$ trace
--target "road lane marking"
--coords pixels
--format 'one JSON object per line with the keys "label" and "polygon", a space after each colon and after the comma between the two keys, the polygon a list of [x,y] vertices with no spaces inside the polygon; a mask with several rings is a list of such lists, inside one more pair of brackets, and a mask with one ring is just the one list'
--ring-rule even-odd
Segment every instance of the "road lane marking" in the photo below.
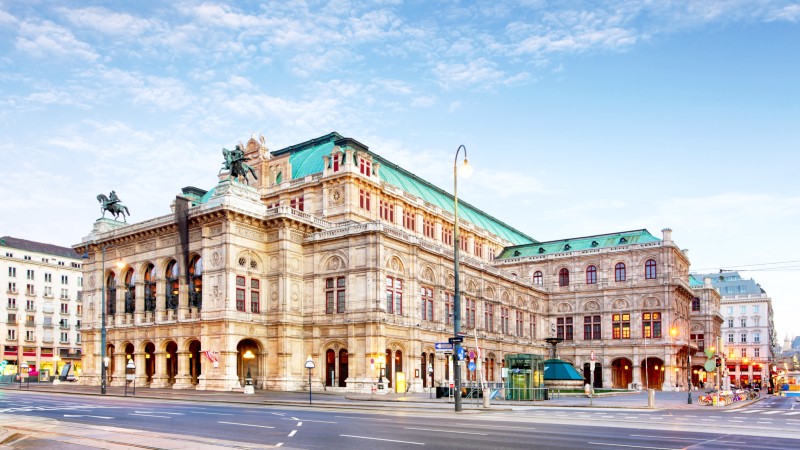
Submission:
{"label": "road lane marking", "polygon": [[411,430],[430,431],[442,433],[466,434],[477,435],[481,435],[485,436],[489,433],[470,432],[458,431],[438,429],[423,428],[407,427],[404,429]]}
{"label": "road lane marking", "polygon": [[63,417],[74,417],[79,418],[84,417],[102,419],[113,419],[113,417],[100,416],[86,415],[74,415],[64,414]]}
{"label": "road lane marking", "polygon": [[735,410],[727,411],[725,412],[737,412],[743,414],[759,413],[763,411],[758,409],[752,409],[754,410],[739,411]]}
{"label": "road lane marking", "polygon": [[300,419],[296,417],[291,417],[291,420],[299,421]]}
{"label": "road lane marking", "polygon": [[[305,419],[304,422],[323,423],[335,424],[339,422],[332,421],[329,421],[313,420]],[[286,418],[283,420],[292,420]]]}
{"label": "road lane marking", "polygon": [[288,437],[292,437],[296,434],[297,430],[293,430],[289,433]]}
{"label": "road lane marking", "polygon": [[217,415],[231,416],[234,414],[229,413],[225,413],[207,412],[202,412],[196,411],[198,412],[193,412],[194,414],[198,414]]}
{"label": "road lane marking", "polygon": [[367,418],[363,417],[347,416],[335,416],[333,417],[341,418],[358,419],[362,420],[377,421],[394,421],[394,419],[387,419]]}
{"label": "road lane marking", "polygon": [[284,413],[272,412],[271,414],[280,416],[284,416],[286,414]]}
{"label": "road lane marking", "polygon": [[[395,440],[370,437],[363,436],[349,435],[342,434],[340,437],[348,437],[360,439],[375,440],[387,442],[393,442],[406,444],[419,445],[425,445],[425,443],[408,441]],[[673,449],[668,449],[671,450]]]}
{"label": "road lane marking", "polygon": [[772,422],[763,421],[760,421],[756,423],[759,424],[770,424],[771,426]]}
{"label": "road lane marking", "polygon": [[184,415],[184,413],[163,412],[161,412],[163,411],[134,411],[135,413],[144,414],[158,414],[177,415]]}
{"label": "road lane marking", "polygon": [[158,418],[171,418],[169,419],[173,418],[169,416],[156,415],[150,414],[130,413],[129,414],[129,415],[142,416]]}
{"label": "road lane marking", "polygon": [[774,410],[772,411],[766,411],[762,413],[765,415],[778,414],[782,412],[778,410]]}
{"label": "road lane marking", "polygon": [[278,443],[274,446],[277,447],[282,447],[283,443]]}
{"label": "road lane marking", "polygon": [[302,423],[304,422],[298,422],[296,426],[300,427],[301,425],[302,427]]}
{"label": "road lane marking", "polygon": [[252,424],[236,423],[232,422],[218,421],[218,423],[222,424],[226,424],[244,426],[253,427],[264,428],[273,429],[275,428],[271,426],[259,425]]}
{"label": "road lane marking", "polygon": [[635,448],[647,449],[658,450],[680,450],[680,447],[676,448],[666,447],[656,447],[640,446],[634,445],[614,444],[610,443],[592,442],[587,442],[588,444],[593,445],[600,445],[620,447]]}

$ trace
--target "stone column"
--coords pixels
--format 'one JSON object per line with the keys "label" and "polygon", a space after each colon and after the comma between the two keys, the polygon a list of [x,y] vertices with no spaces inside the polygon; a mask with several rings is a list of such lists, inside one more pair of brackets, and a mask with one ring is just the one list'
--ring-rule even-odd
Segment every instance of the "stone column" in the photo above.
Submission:
{"label": "stone column", "polygon": [[173,385],[173,389],[187,389],[192,387],[190,369],[190,357],[189,359],[190,352],[186,351],[177,351],[178,365],[178,371],[175,384]]}
{"label": "stone column", "polygon": [[[143,281],[137,281],[135,285],[135,303],[134,310],[135,308],[134,317],[134,324],[138,325],[142,323],[144,315],[144,300],[145,294]],[[142,277],[137,276],[137,279]]]}
{"label": "stone column", "polygon": [[147,385],[146,368],[146,356],[144,352],[142,352],[134,354],[135,373],[136,377],[136,383],[137,387],[144,387]]}
{"label": "stone column", "polygon": [[168,377],[166,371],[167,367],[167,363],[166,352],[161,351],[157,351],[154,355],[156,361],[155,364],[155,372],[152,378],[152,382],[150,385],[151,388],[163,388],[168,387]]}
{"label": "stone column", "polygon": [[120,349],[115,349],[115,352],[113,356],[113,367],[112,380],[109,384],[109,386],[124,386],[125,382],[125,366],[127,362],[125,355],[124,350]]}

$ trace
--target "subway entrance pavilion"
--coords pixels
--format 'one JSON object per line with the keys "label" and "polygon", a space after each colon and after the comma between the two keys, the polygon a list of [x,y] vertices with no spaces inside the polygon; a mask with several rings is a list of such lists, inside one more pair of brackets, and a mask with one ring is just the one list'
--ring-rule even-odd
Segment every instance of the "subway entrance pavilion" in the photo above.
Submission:
{"label": "subway entrance pavilion", "polygon": [[[312,388],[370,393],[380,377],[386,389],[396,389],[402,379],[411,393],[447,385],[454,375],[445,353],[436,353],[435,344],[453,335],[454,253],[454,196],[387,160],[358,141],[333,133],[280,150],[267,151],[263,138],[241,145],[257,178],[232,180],[228,172],[198,175],[213,180],[207,190],[187,186],[177,195],[171,214],[130,224],[110,219],[97,219],[91,233],[73,248],[84,254],[83,383],[99,385],[105,353],[108,385],[123,385],[129,358],[134,361],[137,386],[182,389],[241,390],[250,378],[255,389],[280,390],[308,389],[307,356],[313,359]],[[720,328],[719,296],[709,283],[690,278],[688,256],[673,242],[669,228],[658,237],[643,229],[542,242],[470,205],[459,201],[461,314],[467,352],[489,382],[500,382],[506,354],[547,355],[546,337],[562,338],[557,354],[588,378],[591,353],[597,364],[593,384],[610,389],[646,385],[663,390],[686,389],[689,382],[696,383],[705,357],[700,350],[716,341]],[[478,381],[478,371],[468,371],[468,361],[459,365],[464,383]],[[106,352],[102,348],[102,314],[106,316]]]}

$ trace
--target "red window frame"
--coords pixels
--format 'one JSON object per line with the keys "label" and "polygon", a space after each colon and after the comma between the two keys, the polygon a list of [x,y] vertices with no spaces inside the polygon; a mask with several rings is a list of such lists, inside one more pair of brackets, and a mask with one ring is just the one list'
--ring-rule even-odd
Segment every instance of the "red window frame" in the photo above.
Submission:
{"label": "red window frame", "polygon": [[586,272],[586,283],[589,284],[596,284],[597,280],[597,269],[595,265],[591,265],[587,267]]}
{"label": "red window frame", "polygon": [[642,336],[645,338],[662,338],[662,328],[661,321],[662,317],[660,312],[642,312]]}
{"label": "red window frame", "polygon": [[593,316],[584,316],[584,340],[597,340],[601,339],[601,315],[595,315]]}
{"label": "red window frame", "polygon": [[360,189],[359,192],[359,200],[360,200],[359,204],[360,208],[369,211],[371,210],[370,205],[370,192],[369,192],[364,189]]}
{"label": "red window frame", "polygon": [[657,279],[657,262],[653,259],[648,259],[645,264],[645,279]]}
{"label": "red window frame", "polygon": [[236,276],[236,310],[243,312],[245,311],[246,288],[246,282],[245,277],[241,276]]}
{"label": "red window frame", "polygon": [[626,281],[626,267],[624,263],[620,262],[618,262],[615,266],[615,281],[617,282],[621,282]]}
{"label": "red window frame", "polygon": [[420,288],[421,304],[421,316],[422,320],[429,321],[434,321],[434,310],[433,289],[427,286],[423,286]]}
{"label": "red window frame", "polygon": [[260,313],[260,280],[251,278],[250,293],[250,308],[252,313]]}
{"label": "red window frame", "polygon": [[341,154],[337,152],[337,153],[332,154],[332,168],[333,172],[338,172],[340,167],[340,156]]}
{"label": "red window frame", "polygon": [[379,216],[384,220],[394,223],[394,206],[387,201],[381,200],[379,202]]}
{"label": "red window frame", "polygon": [[520,337],[524,336],[524,316],[522,311],[516,311],[515,314],[515,322],[516,336]]}
{"label": "red window frame", "polygon": [[434,229],[435,229],[433,221],[426,218],[424,218],[423,221],[423,233],[425,237],[433,239],[434,235]]}
{"label": "red window frame", "polygon": [[501,312],[500,333],[508,335],[509,333],[509,308],[505,307],[501,307]]}
{"label": "red window frame", "polygon": [[574,340],[573,317],[559,317],[556,324],[557,328],[556,337],[564,339],[569,341]]}
{"label": "red window frame", "polygon": [[371,161],[367,160],[363,158],[359,158],[359,170],[362,175],[370,176],[372,172],[371,171]]}
{"label": "red window frame", "polygon": [[484,327],[486,331],[490,332],[494,331],[493,327],[494,317],[494,305],[490,303],[484,303]]}
{"label": "red window frame", "polygon": [[562,287],[569,286],[569,270],[565,268],[563,268],[559,270],[559,286]]}
{"label": "red window frame", "polygon": [[537,285],[542,286],[543,284],[543,273],[540,271],[536,271],[533,275],[533,283]]}
{"label": "red window frame", "polygon": [[412,231],[415,231],[415,214],[412,212],[404,209],[403,212],[403,226],[408,229]]}
{"label": "red window frame", "polygon": [[471,299],[465,298],[464,300],[466,308],[465,315],[465,327],[471,328],[475,328],[476,318],[476,301]]}
{"label": "red window frame", "polygon": [[453,245],[453,228],[445,226],[443,226],[442,229],[442,240],[443,244],[449,245]]}
{"label": "red window frame", "polygon": [[305,197],[301,196],[296,198],[291,199],[290,204],[291,207],[300,211],[304,211],[304,198]]}

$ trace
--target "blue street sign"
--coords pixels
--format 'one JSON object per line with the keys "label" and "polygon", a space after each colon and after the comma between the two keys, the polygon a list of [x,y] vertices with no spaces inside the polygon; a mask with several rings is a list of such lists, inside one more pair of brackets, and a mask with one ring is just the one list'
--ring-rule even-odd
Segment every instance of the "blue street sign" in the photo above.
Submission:
{"label": "blue street sign", "polygon": [[459,361],[463,361],[464,360],[466,356],[466,352],[463,346],[458,348],[457,356]]}
{"label": "blue street sign", "polygon": [[470,362],[468,365],[468,370],[471,371],[475,371],[476,367],[476,366],[475,362]]}
{"label": "blue street sign", "polygon": [[454,347],[452,343],[435,343],[435,350],[438,351],[452,351]]}

